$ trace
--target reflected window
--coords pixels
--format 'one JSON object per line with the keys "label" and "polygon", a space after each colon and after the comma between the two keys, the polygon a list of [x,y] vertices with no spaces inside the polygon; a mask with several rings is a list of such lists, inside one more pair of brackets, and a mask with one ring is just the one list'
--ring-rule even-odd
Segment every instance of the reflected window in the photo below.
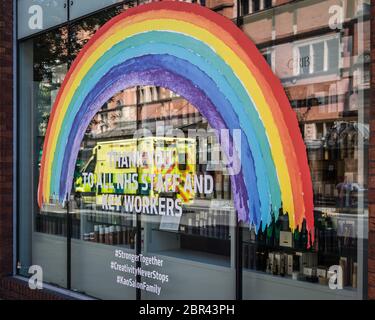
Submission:
{"label": "reflected window", "polygon": [[273,0],[264,0],[264,9],[268,9],[272,7],[272,4]]}
{"label": "reflected window", "polygon": [[252,1],[252,12],[256,12],[260,10],[260,0],[249,0]]}
{"label": "reflected window", "polygon": [[335,37],[336,38],[324,40],[319,40],[313,41],[307,44],[305,43],[296,45],[297,50],[295,74],[297,75],[318,74],[324,72],[337,73],[339,68],[339,58],[340,56],[339,39]]}

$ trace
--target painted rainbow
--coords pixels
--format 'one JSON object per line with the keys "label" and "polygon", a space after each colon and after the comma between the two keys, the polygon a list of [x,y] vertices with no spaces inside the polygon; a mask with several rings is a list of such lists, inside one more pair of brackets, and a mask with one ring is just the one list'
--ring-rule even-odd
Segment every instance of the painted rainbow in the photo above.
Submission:
{"label": "painted rainbow", "polygon": [[151,85],[165,87],[181,95],[198,109],[207,119],[211,126],[217,129],[242,129],[241,156],[241,172],[231,178],[234,201],[239,219],[264,229],[271,222],[273,213],[277,217],[281,208],[288,214],[291,229],[300,228],[304,219],[313,241],[314,226],[312,186],[306,151],[295,114],[291,107],[281,84],[255,46],[244,33],[228,19],[206,8],[193,4],[169,1],[147,4],[128,10],[112,19],[101,28],[82,50],[70,69],[56,99],[50,118],[44,144],[38,190],[38,205],[42,206],[53,199],[63,203],[70,196],[75,165],[83,136],[92,118],[107,100],[121,90],[138,85]]}

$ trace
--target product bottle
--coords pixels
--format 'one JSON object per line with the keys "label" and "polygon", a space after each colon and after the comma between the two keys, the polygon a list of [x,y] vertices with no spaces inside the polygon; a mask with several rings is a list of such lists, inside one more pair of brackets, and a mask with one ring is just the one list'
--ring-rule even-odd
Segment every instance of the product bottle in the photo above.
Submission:
{"label": "product bottle", "polygon": [[230,238],[230,215],[229,211],[224,211],[225,216],[226,220],[226,239],[229,240]]}
{"label": "product bottle", "polygon": [[218,172],[217,172],[215,176],[215,181],[216,197],[218,199],[222,199],[222,180],[223,178],[222,173]]}
{"label": "product bottle", "polygon": [[123,227],[123,241],[125,245],[129,245],[130,243],[129,234],[130,230],[129,232],[128,227]]}
{"label": "product bottle", "polygon": [[284,255],[282,252],[280,255],[280,274],[283,278],[285,275],[285,264]]}
{"label": "product bottle", "polygon": [[293,272],[298,272],[299,274],[300,270],[300,256],[296,255],[293,255]]}
{"label": "product bottle", "polygon": [[265,232],[266,235],[265,236],[266,245],[270,247],[274,246],[273,245],[274,226],[274,222],[271,223],[271,224],[266,227]]}
{"label": "product bottle", "polygon": [[181,224],[179,226],[179,232],[182,233],[186,233],[186,229],[187,229],[185,225]]}
{"label": "product bottle", "polygon": [[339,264],[341,268],[342,272],[342,277],[341,279],[343,286],[347,286],[347,258],[345,257],[340,257]]}
{"label": "product bottle", "polygon": [[116,226],[117,236],[117,243],[118,245],[122,245],[123,243],[122,228],[121,226]]}
{"label": "product bottle", "polygon": [[113,226],[113,245],[117,245],[118,243],[117,227],[118,226]]}
{"label": "product bottle", "polygon": [[223,212],[222,211],[218,211],[219,223],[219,238],[221,239],[225,239],[225,223],[223,215]]}
{"label": "product bottle", "polygon": [[301,240],[301,244],[303,249],[306,249],[308,246],[308,233],[306,228],[306,224],[305,220],[302,227]]}
{"label": "product bottle", "polygon": [[294,245],[294,249],[298,250],[302,249],[301,248],[300,233],[298,229],[297,228],[294,232],[293,237],[294,237],[293,241]]}
{"label": "product bottle", "polygon": [[130,249],[135,249],[135,233],[133,232],[129,232],[130,236]]}
{"label": "product bottle", "polygon": [[271,273],[271,265],[270,258],[267,258],[266,265],[267,265],[266,269],[266,273],[269,274]]}
{"label": "product bottle", "polygon": [[210,215],[208,218],[208,237],[213,237],[213,232],[212,219]]}
{"label": "product bottle", "polygon": [[96,225],[94,227],[94,242],[99,242],[99,227],[100,226]]}
{"label": "product bottle", "polygon": [[195,216],[195,231],[194,233],[198,235],[200,234],[200,228],[199,230],[200,224],[200,220],[199,222],[200,216],[198,212]]}
{"label": "product bottle", "polygon": [[188,234],[192,234],[193,233],[192,228],[192,218],[188,218],[188,225],[187,230],[186,230]]}
{"label": "product bottle", "polygon": [[109,237],[110,229],[109,227],[105,227],[105,232],[104,230],[105,234],[105,244],[109,244],[110,242],[110,241]]}
{"label": "product bottle", "polygon": [[229,198],[230,200],[230,179],[228,175],[224,175],[223,178],[223,183],[224,199],[228,200]]}
{"label": "product bottle", "polygon": [[216,211],[213,211],[213,237],[217,238],[218,237],[217,228],[217,215]]}
{"label": "product bottle", "polygon": [[105,243],[105,238],[104,227],[101,226],[99,229],[99,242],[101,243]]}
{"label": "product bottle", "polygon": [[112,225],[110,228],[109,226],[108,237],[108,243],[109,245],[113,245],[114,243],[114,228]]}
{"label": "product bottle", "polygon": [[313,245],[314,251],[317,252],[319,251],[319,230],[316,226],[314,229],[314,231],[315,237]]}
{"label": "product bottle", "polygon": [[208,213],[206,210],[204,213],[204,236],[207,237],[209,236],[209,230],[208,217]]}
{"label": "product bottle", "polygon": [[356,262],[354,262],[353,265],[352,283],[352,287],[355,288],[357,288],[357,277],[358,263]]}
{"label": "product bottle", "polygon": [[278,275],[279,271],[279,267],[277,263],[274,261],[274,265],[272,266],[274,266],[273,273],[271,274],[275,275]]}

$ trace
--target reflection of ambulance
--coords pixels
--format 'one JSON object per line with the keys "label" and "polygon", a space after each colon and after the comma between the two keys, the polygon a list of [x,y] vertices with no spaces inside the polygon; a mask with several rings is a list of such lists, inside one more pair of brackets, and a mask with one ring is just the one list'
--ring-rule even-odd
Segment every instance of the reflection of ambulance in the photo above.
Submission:
{"label": "reflection of ambulance", "polygon": [[[106,194],[129,195],[136,194],[156,197],[161,194],[157,191],[158,177],[162,177],[164,182],[170,179],[166,185],[171,189],[174,175],[180,179],[175,193],[170,190],[164,190],[163,195],[180,198],[183,203],[189,203],[194,197],[194,191],[184,190],[184,184],[188,174],[192,180],[193,185],[196,172],[196,141],[193,139],[177,138],[149,137],[140,139],[116,140],[97,143],[93,150],[92,155],[83,167],[75,181],[75,195],[84,203],[102,205],[102,195]],[[153,188],[151,188],[151,178],[153,178]],[[87,183],[89,174],[91,183]],[[124,177],[129,180],[124,184]]]}

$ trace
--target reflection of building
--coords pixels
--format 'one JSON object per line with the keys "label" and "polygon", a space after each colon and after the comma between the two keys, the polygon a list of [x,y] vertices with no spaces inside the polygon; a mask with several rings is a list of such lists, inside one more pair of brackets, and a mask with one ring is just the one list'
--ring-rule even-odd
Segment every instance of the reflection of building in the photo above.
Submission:
{"label": "reflection of building", "polygon": [[[362,36],[363,31],[369,28],[368,4],[359,5],[360,1],[339,1],[333,0],[321,2],[305,1],[294,3],[287,1],[246,0],[240,2],[241,19],[234,19],[263,52],[265,57],[282,82],[300,123],[308,149],[317,204],[322,207],[333,205],[338,195],[334,186],[349,175],[366,190],[367,182],[359,176],[368,174],[358,172],[358,143],[336,145],[340,153],[332,159],[332,144],[327,143],[328,136],[345,120],[350,128],[357,122],[363,122],[368,116],[368,97],[370,87],[369,74],[369,60],[370,44],[368,34]],[[195,109],[162,88],[144,87],[137,92],[135,88],[121,93],[113,98],[94,119],[92,126],[92,138],[97,139],[104,139],[132,132],[136,119],[142,119],[142,126],[152,125],[155,120],[165,124],[183,125],[191,117],[195,118]],[[230,17],[234,17],[237,4],[223,1],[208,1],[206,5]],[[360,136],[353,133],[353,139],[363,139],[368,144],[368,135]],[[361,127],[368,131],[366,123],[360,123]],[[156,131],[155,124],[148,129]],[[137,103],[140,110],[137,115]],[[357,22],[358,16],[363,18]]]}
{"label": "reflection of building", "polygon": [[155,122],[162,123],[166,126],[170,125],[181,128],[188,123],[188,119],[191,118],[198,121],[202,120],[195,108],[182,99],[177,96],[172,92],[163,88],[155,87],[143,87],[139,88],[133,88],[123,91],[116,95],[104,105],[102,109],[93,120],[90,128],[92,138],[98,140],[112,137],[125,135],[132,136],[136,127],[136,122],[142,120],[142,127],[147,128],[152,132],[156,131]]}
{"label": "reflection of building", "polygon": [[[366,221],[368,208],[372,208],[373,196],[368,196],[368,190],[374,189],[374,178],[368,179],[368,157],[373,161],[373,156],[368,147],[370,132],[369,126],[371,54],[369,0],[306,0],[300,1],[278,0],[202,0],[197,2],[234,20],[256,44],[281,81],[298,118],[307,146],[314,187],[318,243],[312,248],[313,255],[305,254],[307,238],[303,231],[292,239],[283,219],[266,235],[261,233],[257,236],[245,225],[240,237],[229,236],[229,221],[215,224],[224,217],[228,219],[221,200],[230,198],[229,176],[215,175],[215,213],[208,212],[205,200],[200,207],[185,216],[183,237],[208,238],[203,242],[220,255],[224,252],[225,258],[232,267],[227,273],[215,272],[225,269],[220,259],[204,265],[212,277],[221,280],[227,276],[233,278],[237,254],[233,249],[236,245],[243,250],[242,265],[235,269],[243,275],[243,298],[275,297],[300,287],[305,298],[325,295],[337,298],[365,298],[364,291],[373,291],[372,274],[366,275],[366,261],[374,258],[363,249],[367,244],[367,227],[374,227]],[[30,208],[34,208],[35,185],[38,168],[38,152],[42,144],[51,107],[70,63],[99,27],[111,18],[131,6],[122,4],[76,20],[68,27],[64,23],[64,11],[60,27],[19,40],[20,79],[13,86],[19,88],[17,118],[20,127],[18,134],[19,167],[14,167],[22,178],[19,192],[13,192],[12,157],[13,135],[11,114],[16,108],[11,102],[12,75],[10,67],[12,59],[10,31],[5,33],[6,45],[0,48],[2,65],[7,65],[0,70],[4,124],[0,126],[2,144],[0,186],[3,191],[0,204],[3,213],[0,218],[0,276],[11,274],[16,269],[11,258],[15,244],[19,247],[17,254],[17,274],[27,276],[28,259],[40,259],[44,253],[37,245],[47,246],[45,239],[52,239],[61,245],[56,262],[66,247],[65,209],[52,217],[36,214],[36,233],[30,226],[34,224]],[[115,95],[93,119],[84,141],[88,150],[98,142],[132,137],[135,129],[141,125],[155,132],[159,127],[170,126],[184,129],[208,126],[200,114],[185,100],[162,88],[142,87],[125,90]],[[312,267],[305,271],[299,266],[302,275],[308,277],[305,273],[316,271],[316,257],[324,273],[329,265],[347,266],[345,290],[334,292],[323,286],[301,282],[296,286],[289,273],[278,269],[287,251],[300,254],[302,263],[310,263]],[[98,265],[85,259],[91,254],[97,260],[97,251],[88,252],[87,235],[80,238],[81,217],[74,216],[73,246],[84,251],[73,250],[73,263],[81,262],[94,270]],[[17,296],[33,295],[11,278],[0,281],[0,295],[5,286]],[[194,259],[179,253],[174,258],[176,271]],[[0,17],[11,21],[9,2],[4,2]],[[22,233],[13,234],[11,225],[16,212],[19,218],[18,228]],[[99,232],[110,229],[112,235],[119,230],[102,226],[109,221],[101,218]],[[90,287],[94,295],[109,296],[112,292]],[[91,285],[74,272],[77,287]],[[267,287],[271,281],[279,290],[268,290],[266,296],[262,296],[261,290]],[[131,242],[134,249],[134,235],[122,230],[126,236],[124,242]],[[63,262],[54,268],[61,275],[67,273]],[[161,237],[176,241],[176,234],[165,233]],[[287,248],[281,248],[279,236],[282,231]],[[356,289],[358,273],[365,280]],[[58,279],[63,287],[67,286],[65,276]],[[12,210],[13,198],[17,198],[18,207]],[[102,242],[97,247],[110,251],[113,247],[105,247]],[[118,216],[111,221],[118,227]],[[16,244],[12,243],[13,236],[20,239]],[[230,280],[227,287],[234,287],[234,281]],[[283,278],[278,277],[282,272],[289,274]],[[0,24],[0,32],[4,33],[4,24]],[[201,252],[200,259],[209,255]],[[226,250],[221,250],[222,239]],[[173,241],[164,241],[165,247]],[[226,291],[219,287],[216,293]],[[262,272],[252,273],[251,268]],[[4,258],[1,252],[6,252],[8,256]],[[85,218],[94,219],[89,213]],[[254,281],[258,287],[252,290]],[[5,291],[5,297],[13,294]],[[213,242],[215,237],[221,241]]]}
{"label": "reflection of building", "polygon": [[241,17],[236,20],[243,29],[262,51],[265,58],[281,81],[299,121],[309,155],[309,163],[313,181],[315,210],[321,210],[327,216],[331,215],[344,218],[352,217],[354,225],[358,215],[367,214],[367,203],[368,175],[367,162],[369,135],[370,60],[370,35],[362,32],[370,29],[370,1],[338,1],[334,0],[322,1],[291,1],[241,0],[240,9]]}
{"label": "reflection of building", "polygon": [[[344,121],[352,128],[358,120],[360,127],[365,127],[369,109],[368,100],[370,84],[369,72],[370,52],[370,41],[369,34],[363,35],[363,30],[370,29],[369,4],[365,1],[301,1],[297,2],[285,1],[246,0],[241,2],[241,12],[243,16],[240,20],[242,29],[255,41],[274,71],[282,81],[288,96],[300,122],[308,149],[317,205],[330,207],[328,199],[338,197],[334,186],[337,181],[343,181],[345,176],[351,175],[355,182],[360,184],[363,189],[367,189],[367,181],[358,176],[367,175],[366,171],[361,173],[358,164],[358,146],[356,142],[350,145],[340,143],[335,145],[339,154],[332,158],[332,132]],[[368,143],[368,135],[360,137],[353,131],[353,139],[364,139]]]}

